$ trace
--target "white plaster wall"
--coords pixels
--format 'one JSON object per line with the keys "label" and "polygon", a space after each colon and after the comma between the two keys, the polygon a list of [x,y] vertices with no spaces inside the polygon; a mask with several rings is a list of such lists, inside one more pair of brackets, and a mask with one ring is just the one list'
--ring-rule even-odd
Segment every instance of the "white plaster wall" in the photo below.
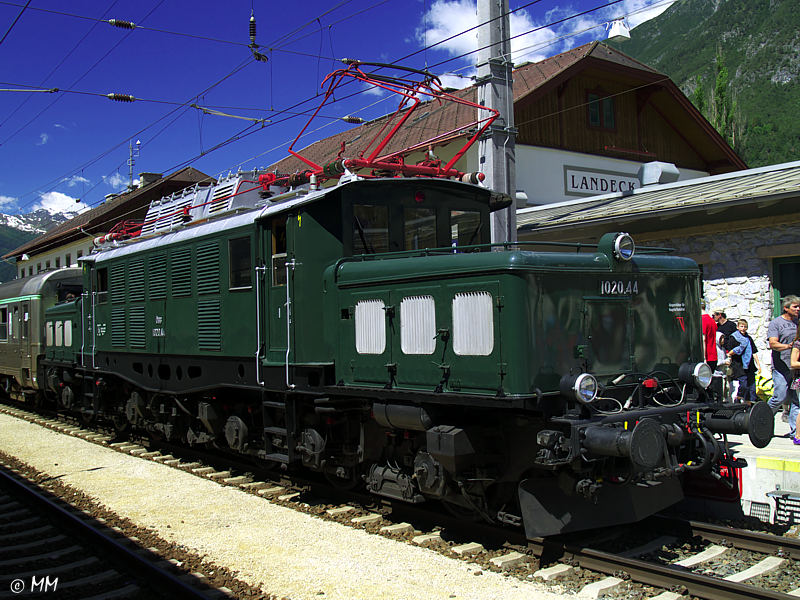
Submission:
{"label": "white plaster wall", "polygon": [[[583,196],[569,195],[565,194],[564,165],[599,171],[609,171],[635,177],[642,162],[624,160],[574,152],[517,144],[515,148],[516,168],[516,189],[525,191],[528,197],[528,205],[538,205],[578,199]],[[680,172],[679,180],[683,180],[709,176],[707,172],[683,169]]]}

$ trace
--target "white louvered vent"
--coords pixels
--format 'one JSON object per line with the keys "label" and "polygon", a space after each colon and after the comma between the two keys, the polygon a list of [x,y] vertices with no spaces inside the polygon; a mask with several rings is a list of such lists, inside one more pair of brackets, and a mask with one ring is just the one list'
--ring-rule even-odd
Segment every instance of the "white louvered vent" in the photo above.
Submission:
{"label": "white louvered vent", "polygon": [[492,295],[487,292],[468,292],[456,294],[453,300],[452,308],[453,320],[453,350],[458,355],[469,355],[486,356],[492,353],[494,342],[494,332]]}
{"label": "white louvered vent", "polygon": [[381,300],[364,300],[357,303],[355,307],[355,329],[356,349],[358,354],[382,354],[386,346],[385,303]]}
{"label": "white louvered vent", "polygon": [[400,307],[401,339],[401,349],[404,354],[415,355],[429,355],[434,353],[436,344],[435,302],[433,296],[410,296],[402,299]]}
{"label": "white louvered vent", "polygon": [[239,180],[237,179],[227,184],[217,186],[214,190],[210,206],[208,210],[209,215],[214,214],[221,211],[228,210],[230,204],[232,199],[231,195],[234,191]]}

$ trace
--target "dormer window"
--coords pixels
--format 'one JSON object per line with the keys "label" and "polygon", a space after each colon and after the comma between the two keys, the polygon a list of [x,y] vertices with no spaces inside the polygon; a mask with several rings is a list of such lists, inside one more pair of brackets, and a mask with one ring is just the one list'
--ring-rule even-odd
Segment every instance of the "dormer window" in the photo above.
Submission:
{"label": "dormer window", "polygon": [[615,129],[615,115],[614,98],[599,90],[587,92],[588,125],[591,127],[611,130]]}

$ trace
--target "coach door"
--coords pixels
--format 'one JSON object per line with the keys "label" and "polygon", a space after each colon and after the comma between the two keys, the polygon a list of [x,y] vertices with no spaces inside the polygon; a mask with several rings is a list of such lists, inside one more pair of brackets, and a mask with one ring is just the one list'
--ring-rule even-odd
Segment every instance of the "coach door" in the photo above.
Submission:
{"label": "coach door", "polygon": [[31,339],[32,327],[31,302],[23,302],[20,306],[20,324],[19,328],[20,334],[20,364],[21,370],[20,377],[22,386],[27,386],[31,384],[32,364],[33,366]]}

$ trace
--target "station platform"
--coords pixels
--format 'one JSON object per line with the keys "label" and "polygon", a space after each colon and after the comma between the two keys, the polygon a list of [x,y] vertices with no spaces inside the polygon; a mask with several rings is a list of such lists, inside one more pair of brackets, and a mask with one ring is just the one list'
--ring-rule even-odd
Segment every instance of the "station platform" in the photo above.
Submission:
{"label": "station platform", "polygon": [[[729,444],[736,452],[736,457],[745,459],[749,465],[741,471],[741,497],[740,508],[734,503],[727,507],[719,503],[709,504],[706,509],[721,517],[732,518],[738,516],[755,517],[767,523],[792,526],[800,525],[800,445],[794,445],[789,433],[789,424],[783,421],[780,412],[775,415],[775,436],[766,448],[757,448],[752,445],[747,435],[728,435]],[[697,503],[698,499],[693,499],[689,502]]]}

